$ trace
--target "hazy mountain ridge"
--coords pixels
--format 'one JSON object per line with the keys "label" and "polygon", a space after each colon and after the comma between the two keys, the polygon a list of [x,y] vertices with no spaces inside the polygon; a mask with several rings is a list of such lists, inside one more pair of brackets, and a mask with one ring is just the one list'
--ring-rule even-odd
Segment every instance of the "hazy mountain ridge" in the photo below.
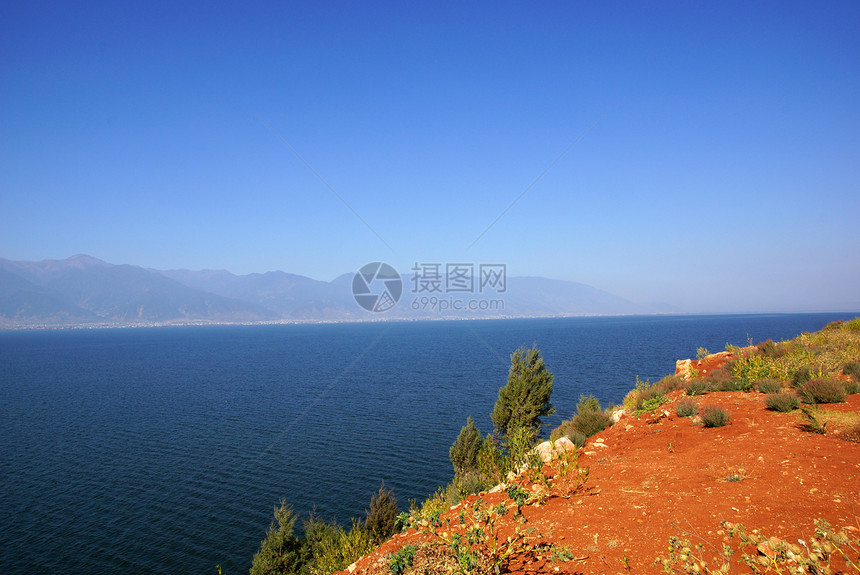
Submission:
{"label": "hazy mountain ridge", "polygon": [[[237,275],[225,270],[154,270],[126,264],[116,265],[85,255],[76,255],[64,260],[45,260],[38,262],[13,261],[0,258],[0,327],[60,327],[108,325],[152,325],[194,323],[241,323],[303,321],[358,321],[363,320],[557,316],[566,315],[607,315],[657,312],[586,284],[535,277],[509,277],[505,293],[413,293],[412,276],[403,276],[403,293],[397,306],[384,313],[367,312],[356,304],[351,292],[353,273],[347,273],[327,282],[281,271]],[[498,300],[502,305],[485,311],[435,309],[421,304],[424,297],[440,300]]]}

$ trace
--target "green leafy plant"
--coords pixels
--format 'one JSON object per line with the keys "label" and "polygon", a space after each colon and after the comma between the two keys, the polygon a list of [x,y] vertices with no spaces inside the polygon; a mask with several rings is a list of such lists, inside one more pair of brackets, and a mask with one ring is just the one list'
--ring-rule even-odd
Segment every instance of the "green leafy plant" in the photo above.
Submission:
{"label": "green leafy plant", "polygon": [[852,380],[844,383],[844,387],[846,395],[854,395],[860,393],[860,381]]}
{"label": "green leafy plant", "polygon": [[702,423],[706,428],[721,427],[726,425],[731,420],[731,416],[728,411],[721,407],[713,405],[709,405],[702,408],[701,415]]}
{"label": "green leafy plant", "polygon": [[800,404],[800,399],[793,392],[780,392],[767,395],[765,402],[768,409],[781,412],[789,412],[798,408]]}
{"label": "green leafy plant", "polygon": [[698,407],[695,401],[689,399],[685,399],[676,404],[676,412],[679,417],[689,417],[695,415],[698,411]]}
{"label": "green leafy plant", "polygon": [[698,347],[697,350],[697,358],[701,360],[705,358],[711,354],[706,347]]}
{"label": "green leafy plant", "polygon": [[418,548],[414,545],[409,545],[403,547],[389,557],[389,571],[395,575],[402,575],[407,569],[413,565],[416,552]]}
{"label": "green leafy plant", "polygon": [[730,370],[732,379],[742,382],[745,389],[750,389],[754,383],[762,379],[769,378],[779,378],[780,374],[780,370],[775,359],[770,357],[761,355],[757,353],[747,353],[736,359],[732,362]]}
{"label": "green leafy plant", "polygon": [[641,403],[641,407],[634,412],[634,415],[638,416],[644,413],[653,411],[668,401],[666,397],[661,395],[650,398],[646,400]]}

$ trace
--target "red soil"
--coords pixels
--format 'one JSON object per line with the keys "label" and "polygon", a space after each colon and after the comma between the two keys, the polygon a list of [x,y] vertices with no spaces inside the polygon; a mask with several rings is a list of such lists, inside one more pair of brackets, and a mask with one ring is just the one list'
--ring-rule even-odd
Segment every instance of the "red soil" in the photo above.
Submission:
{"label": "red soil", "polygon": [[[675,414],[674,404],[683,397],[678,390],[669,395],[673,401],[652,414],[635,417],[626,413],[616,424],[590,439],[580,453],[579,465],[590,467],[590,476],[584,488],[567,499],[554,494],[541,506],[529,505],[523,508],[527,527],[536,527],[551,543],[568,546],[577,559],[554,564],[548,556],[513,562],[511,572],[546,573],[658,573],[663,568],[655,563],[655,557],[666,557],[669,538],[674,534],[709,546],[705,554],[709,563],[727,539],[720,521],[739,523],[791,542],[809,538],[814,529],[813,519],[825,518],[835,527],[846,527],[856,535],[860,517],[860,444],[841,440],[837,421],[828,426],[826,436],[802,431],[800,414],[766,411],[763,394],[752,392],[718,392],[695,398],[699,406],[718,405],[732,412],[731,424],[720,428],[705,428]],[[387,573],[387,554],[429,538],[412,530],[394,537],[375,552],[358,561],[353,573]],[[860,412],[860,395],[853,395],[844,403],[827,408],[842,412]],[[508,499],[504,492],[481,496],[493,505]],[[511,512],[502,519],[509,534],[517,522]],[[459,507],[446,514],[456,519]]]}

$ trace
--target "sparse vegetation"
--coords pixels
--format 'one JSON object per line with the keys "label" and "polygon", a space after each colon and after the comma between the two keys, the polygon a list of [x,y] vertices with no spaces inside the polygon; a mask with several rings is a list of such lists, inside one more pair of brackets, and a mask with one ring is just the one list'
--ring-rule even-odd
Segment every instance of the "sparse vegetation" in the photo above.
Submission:
{"label": "sparse vegetation", "polygon": [[763,379],[754,384],[754,389],[760,393],[771,394],[779,393],[782,389],[782,385],[779,381],[772,379]]}
{"label": "sparse vegetation", "polygon": [[[698,573],[724,574],[735,572],[732,563],[738,561],[751,569],[755,574],[804,573],[823,574],[837,572],[860,572],[860,539],[857,535],[849,536],[846,529],[834,529],[826,520],[818,519],[815,523],[814,533],[808,537],[791,542],[775,537],[769,537],[756,530],[748,533],[743,525],[723,522],[722,527],[729,537],[729,544],[723,544],[722,549],[710,544],[706,547],[716,552],[708,561],[705,543],[701,542],[694,544],[689,540],[674,536],[669,539],[669,556],[665,558],[658,557],[654,564],[662,566],[664,573]],[[846,570],[835,569],[834,560],[843,564]]]}
{"label": "sparse vegetation", "polygon": [[688,396],[698,396],[706,394],[710,389],[710,385],[705,381],[699,380],[695,380],[689,382],[686,387],[685,391]]}
{"label": "sparse vegetation", "polygon": [[637,375],[635,388],[628,393],[625,397],[623,403],[624,408],[632,412],[641,412],[649,411],[654,409],[666,401],[664,396],[681,385],[681,381],[673,376],[668,376],[660,380],[652,385],[649,380],[640,380]]}
{"label": "sparse vegetation", "polygon": [[552,433],[550,437],[553,441],[559,437],[566,436],[578,447],[584,445],[587,438],[611,426],[612,421],[609,415],[601,409],[599,402],[593,395],[582,395],[577,406],[577,411],[571,419],[563,421]]}
{"label": "sparse vegetation", "polygon": [[860,380],[860,362],[854,361],[845,364],[842,371],[843,374],[848,375],[852,377],[856,380]]}
{"label": "sparse vegetation", "polygon": [[727,379],[714,386],[714,390],[727,392],[738,391],[748,391],[751,387],[752,384],[740,380],[732,379]]}
{"label": "sparse vegetation", "polygon": [[819,378],[810,380],[798,387],[798,394],[804,403],[811,404],[840,403],[844,401],[846,396],[845,387],[839,380],[828,378]]}
{"label": "sparse vegetation", "polygon": [[826,433],[827,422],[819,419],[819,413],[817,410],[810,407],[802,407],[801,412],[803,417],[803,421],[799,427],[805,431],[822,435]]}
{"label": "sparse vegetation", "polygon": [[418,547],[414,545],[409,545],[403,547],[389,557],[389,571],[395,575],[402,575],[406,569],[412,566],[414,561],[415,555]]}
{"label": "sparse vegetation", "polygon": [[585,442],[586,442],[587,438],[582,432],[576,430],[572,430],[567,436],[569,440],[578,448],[584,446]]}
{"label": "sparse vegetation", "polygon": [[781,412],[789,412],[798,408],[800,404],[800,399],[793,392],[780,392],[769,394],[766,398],[766,405],[768,409]]}
{"label": "sparse vegetation", "polygon": [[696,415],[698,411],[698,407],[696,402],[692,400],[688,399],[684,399],[679,402],[676,406],[676,412],[679,417],[690,417]]}
{"label": "sparse vegetation", "polygon": [[702,423],[704,427],[709,428],[725,426],[730,421],[731,417],[730,413],[722,407],[712,405],[708,405],[703,408],[701,412]]}

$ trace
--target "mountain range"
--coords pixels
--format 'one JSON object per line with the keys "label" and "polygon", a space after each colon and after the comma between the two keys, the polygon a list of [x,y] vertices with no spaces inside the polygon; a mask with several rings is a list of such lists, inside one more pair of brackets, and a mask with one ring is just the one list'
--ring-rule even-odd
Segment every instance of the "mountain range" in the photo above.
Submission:
{"label": "mountain range", "polygon": [[[584,284],[536,277],[509,277],[503,294],[417,292],[413,276],[400,276],[402,293],[397,304],[384,312],[368,312],[357,304],[352,292],[355,273],[344,274],[329,282],[280,271],[239,275],[222,270],[154,270],[132,265],[114,265],[87,255],[77,255],[63,260],[13,261],[0,258],[0,328],[105,326],[318,321],[356,321],[422,319],[446,319],[630,314],[662,311],[635,304],[620,297]],[[464,309],[472,299],[488,309],[438,310],[439,304],[445,302],[450,308],[456,299]],[[381,293],[384,284],[369,284]],[[479,303],[489,299],[497,300],[492,306]]]}

